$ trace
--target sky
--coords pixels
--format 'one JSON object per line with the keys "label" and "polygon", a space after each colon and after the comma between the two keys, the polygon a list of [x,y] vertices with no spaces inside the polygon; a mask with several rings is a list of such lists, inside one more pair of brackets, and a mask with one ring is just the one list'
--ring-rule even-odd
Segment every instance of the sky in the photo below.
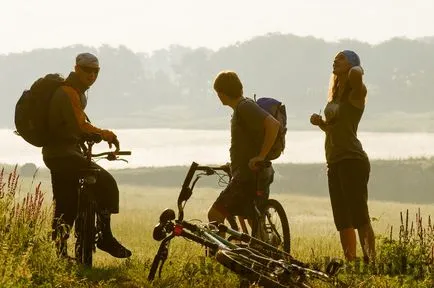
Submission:
{"label": "sky", "polygon": [[394,37],[416,38],[434,35],[434,0],[301,0],[297,1],[287,0],[133,0],[0,0],[0,54],[18,53],[41,48],[58,48],[79,44],[96,47],[106,44],[115,47],[123,45],[136,52],[149,52],[175,45],[189,46],[193,48],[206,47],[216,50],[222,47],[270,33],[294,34],[300,36],[311,36],[329,41],[337,41],[341,39],[354,39],[375,45]]}

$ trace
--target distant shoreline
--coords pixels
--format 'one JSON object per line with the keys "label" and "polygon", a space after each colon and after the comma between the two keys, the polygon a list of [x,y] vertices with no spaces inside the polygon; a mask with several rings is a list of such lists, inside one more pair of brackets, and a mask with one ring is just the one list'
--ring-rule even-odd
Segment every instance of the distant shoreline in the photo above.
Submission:
{"label": "distant shoreline", "polygon": [[[421,157],[398,160],[371,160],[371,171],[369,183],[369,200],[407,202],[425,204],[434,203],[434,194],[431,189],[434,185],[434,157]],[[327,174],[327,167],[325,163],[317,163],[313,164],[301,163],[291,164],[275,164],[275,175],[271,193],[292,194],[319,197],[328,197]],[[188,170],[188,165],[177,165],[179,166],[156,167],[146,167],[122,169],[114,169],[110,171],[120,186],[126,185],[146,188],[143,193],[150,187],[169,187],[176,190],[180,188]],[[197,187],[210,187],[221,191],[222,187],[218,183],[216,176],[202,177]],[[46,167],[38,170],[34,182],[50,183],[50,175]],[[21,170],[24,166],[19,166],[18,171],[19,175],[26,179],[32,178],[35,170],[27,171],[25,176]],[[7,181],[7,175],[13,170],[14,165],[1,164],[5,169],[3,182]]]}
{"label": "distant shoreline", "polygon": [[[216,131],[229,130],[230,114],[217,117],[211,117],[202,119],[198,122],[196,118],[187,118],[180,121],[170,118],[158,121],[140,117],[136,118],[130,118],[126,117],[120,118],[116,118],[94,119],[94,123],[101,127],[109,127],[113,130],[132,130],[143,129],[192,130],[196,131],[201,130]],[[434,133],[434,113],[417,113],[395,112],[391,111],[375,115],[365,115],[360,123],[358,132],[373,133]],[[288,119],[287,127],[289,131],[299,132],[300,131],[313,131],[318,130],[308,122],[308,113],[303,111],[302,115],[298,115]],[[8,126],[12,124],[6,125],[1,125],[0,130],[10,130],[11,132],[15,130],[15,126]],[[305,113],[307,117],[302,117]]]}
{"label": "distant shoreline", "polygon": [[[419,157],[411,157],[392,159],[371,158],[370,161],[372,163],[380,163],[384,164],[396,162],[402,163],[409,163],[418,162],[416,163],[425,162],[429,162],[434,164],[434,156],[427,157],[423,156]],[[186,168],[190,167],[190,164],[181,164],[179,165],[153,166],[142,166],[130,168],[109,168],[106,170],[113,171],[124,171],[129,170],[133,171],[147,169],[151,170],[166,169],[171,169]],[[323,162],[315,162],[301,163],[295,162],[273,163],[273,166],[307,166],[314,165],[312,166],[321,165],[326,165],[325,158]],[[0,163],[0,169],[3,167],[12,168],[16,166],[19,168],[26,164],[22,165],[7,163]],[[205,165],[215,165],[224,164],[223,162],[221,163],[198,163]],[[48,169],[44,166],[45,167],[39,167],[40,170]],[[99,164],[104,168],[104,164]],[[32,164],[31,162],[27,164]]]}

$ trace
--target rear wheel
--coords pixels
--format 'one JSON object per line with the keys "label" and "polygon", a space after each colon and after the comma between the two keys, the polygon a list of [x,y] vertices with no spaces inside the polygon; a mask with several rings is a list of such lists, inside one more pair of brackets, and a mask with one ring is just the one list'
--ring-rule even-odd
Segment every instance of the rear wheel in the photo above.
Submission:
{"label": "rear wheel", "polygon": [[304,284],[293,281],[287,276],[282,279],[281,274],[286,273],[278,270],[278,268],[270,266],[233,251],[219,250],[216,255],[216,260],[228,269],[246,279],[251,283],[254,283],[266,288],[270,287],[274,288],[301,287],[309,287]]}
{"label": "rear wheel", "polygon": [[291,244],[290,235],[290,231],[288,219],[284,210],[281,204],[277,200],[273,199],[268,199],[263,208],[260,218],[254,221],[253,226],[253,231],[252,236],[270,244],[275,247],[288,253],[290,253]]}

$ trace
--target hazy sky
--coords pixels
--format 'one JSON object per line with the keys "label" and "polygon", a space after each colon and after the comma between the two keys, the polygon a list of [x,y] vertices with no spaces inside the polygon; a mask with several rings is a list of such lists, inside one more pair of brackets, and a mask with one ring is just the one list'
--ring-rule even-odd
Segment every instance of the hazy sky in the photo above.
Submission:
{"label": "hazy sky", "polygon": [[140,51],[147,52],[174,44],[196,47],[203,46],[215,49],[260,35],[272,32],[290,33],[302,36],[309,35],[327,40],[335,41],[344,38],[351,38],[375,44],[396,36],[412,38],[434,35],[434,0],[300,0],[296,1],[286,0],[159,0],[0,0],[0,54],[27,51],[38,48],[50,48],[81,44],[98,47],[102,44],[108,44],[112,46],[124,45],[136,52]]}

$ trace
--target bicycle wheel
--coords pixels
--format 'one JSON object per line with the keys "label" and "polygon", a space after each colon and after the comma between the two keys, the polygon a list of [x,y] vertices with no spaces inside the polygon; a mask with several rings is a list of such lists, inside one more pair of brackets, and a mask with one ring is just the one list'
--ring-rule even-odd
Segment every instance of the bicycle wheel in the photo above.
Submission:
{"label": "bicycle wheel", "polygon": [[298,282],[303,283],[304,287],[308,288],[313,287],[317,287],[320,282],[323,287],[331,287],[348,288],[349,285],[341,281],[337,278],[335,276],[331,276],[324,272],[314,269],[303,267],[298,266],[293,264],[291,267],[291,272],[297,280]]}
{"label": "bicycle wheel", "polygon": [[278,269],[265,264],[233,251],[223,250],[219,250],[216,254],[216,260],[221,264],[233,272],[245,278],[249,281],[265,288],[287,288],[291,287],[298,288],[310,287],[303,284],[293,281],[288,277],[281,278]]}
{"label": "bicycle wheel", "polygon": [[290,253],[291,244],[289,223],[285,212],[281,204],[277,200],[273,199],[268,199],[264,206],[262,210],[261,217],[253,222],[253,231],[252,236],[257,238],[274,246],[275,247],[288,253]]}
{"label": "bicycle wheel", "polygon": [[92,266],[93,258],[93,253],[95,249],[95,239],[96,235],[95,220],[95,204],[91,201],[86,201],[89,199],[81,199],[83,200],[80,204],[80,208],[78,214],[77,221],[76,219],[77,238],[75,246],[76,259],[80,263],[90,267]]}

